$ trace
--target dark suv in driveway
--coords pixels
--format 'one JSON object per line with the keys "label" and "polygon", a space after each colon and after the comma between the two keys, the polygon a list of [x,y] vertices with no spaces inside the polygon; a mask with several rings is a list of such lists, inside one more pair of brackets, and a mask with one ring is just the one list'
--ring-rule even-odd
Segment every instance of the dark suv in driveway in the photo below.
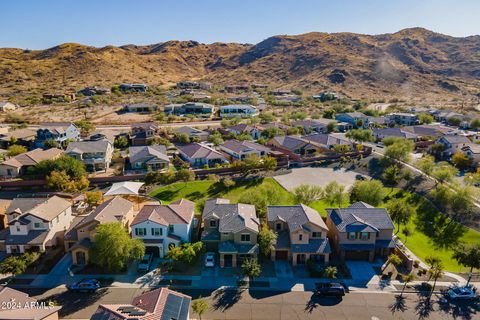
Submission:
{"label": "dark suv in driveway", "polygon": [[345,288],[342,284],[334,282],[329,282],[331,283],[316,283],[315,286],[315,294],[323,296],[340,296],[340,297],[345,295]]}

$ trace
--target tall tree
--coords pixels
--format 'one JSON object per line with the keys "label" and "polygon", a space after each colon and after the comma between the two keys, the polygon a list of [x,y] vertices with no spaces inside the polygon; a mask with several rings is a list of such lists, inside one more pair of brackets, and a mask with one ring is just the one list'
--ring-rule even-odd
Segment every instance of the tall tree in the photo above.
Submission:
{"label": "tall tree", "polygon": [[404,286],[402,288],[401,295],[400,295],[402,298],[405,289],[408,283],[409,283],[415,280],[416,278],[417,277],[413,274],[409,273],[407,274],[402,274],[401,276],[403,283],[404,281]]}
{"label": "tall tree", "polygon": [[410,160],[410,156],[411,152],[413,152],[415,144],[411,140],[405,139],[401,139],[387,146],[384,153],[385,157],[399,161],[404,162],[409,162]]}
{"label": "tall tree", "polygon": [[453,257],[458,263],[466,267],[470,268],[468,281],[467,282],[467,286],[470,282],[472,273],[474,268],[480,270],[480,244],[475,244],[469,245],[461,244],[456,248],[454,252]]}
{"label": "tall tree", "polygon": [[126,228],[119,222],[112,223],[99,224],[96,229],[96,233],[93,240],[93,244],[90,250],[90,262],[104,268],[110,272],[117,272],[123,269],[129,261],[141,259],[145,252],[145,246],[141,239],[135,238],[131,238]]}
{"label": "tall tree", "polygon": [[324,191],[325,198],[327,202],[331,205],[336,205],[340,207],[346,202],[348,202],[349,198],[348,194],[345,191],[345,186],[339,184],[335,181],[332,181],[326,185]]}
{"label": "tall tree", "polygon": [[371,130],[367,129],[351,129],[353,130],[349,130],[346,134],[346,137],[351,139],[360,143],[365,142],[369,142],[374,140],[373,135]]}
{"label": "tall tree", "polygon": [[385,193],[383,185],[380,181],[376,180],[370,180],[368,181],[356,181],[353,186],[351,193],[352,199],[355,199],[355,201],[362,201],[367,203],[373,206],[378,206],[382,202],[385,197]]}
{"label": "tall tree", "polygon": [[258,277],[259,276],[261,272],[261,268],[257,261],[251,258],[245,258],[241,266],[243,275],[250,278]]}
{"label": "tall tree", "polygon": [[415,164],[421,171],[428,175],[430,175],[435,167],[435,160],[433,156],[427,155],[419,159]]}
{"label": "tall tree", "polygon": [[397,225],[397,234],[400,230],[400,226],[403,224],[406,225],[410,219],[414,210],[412,206],[404,201],[403,199],[392,199],[387,205],[388,212],[393,220]]}
{"label": "tall tree", "polygon": [[10,145],[12,146],[8,147],[7,154],[7,156],[12,157],[16,156],[20,154],[26,153],[27,152],[27,148],[23,146],[19,145]]}
{"label": "tall tree", "polygon": [[261,229],[259,233],[258,234],[258,242],[260,253],[263,257],[269,257],[272,251],[274,250],[276,241],[277,241],[277,235],[274,231],[269,228],[267,224],[263,224]]}
{"label": "tall tree", "polygon": [[200,297],[200,298],[193,301],[192,304],[192,311],[198,315],[200,320],[202,319],[202,315],[209,309],[209,305],[208,302]]}
{"label": "tall tree", "polygon": [[309,204],[317,200],[321,199],[324,195],[323,189],[320,186],[314,185],[301,184],[293,190],[293,192],[296,202],[305,204]]}

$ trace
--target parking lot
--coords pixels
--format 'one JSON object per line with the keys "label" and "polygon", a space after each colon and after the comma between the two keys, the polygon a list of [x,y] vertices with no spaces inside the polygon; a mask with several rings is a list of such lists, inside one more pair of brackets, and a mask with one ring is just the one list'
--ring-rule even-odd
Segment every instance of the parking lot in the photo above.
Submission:
{"label": "parking lot", "polygon": [[352,170],[348,170],[344,168],[335,169],[331,168],[306,167],[304,168],[293,168],[291,173],[285,175],[275,176],[274,179],[290,192],[301,184],[317,185],[323,187],[324,187],[329,183],[333,181],[345,186],[347,189],[351,187],[356,180],[359,173]]}

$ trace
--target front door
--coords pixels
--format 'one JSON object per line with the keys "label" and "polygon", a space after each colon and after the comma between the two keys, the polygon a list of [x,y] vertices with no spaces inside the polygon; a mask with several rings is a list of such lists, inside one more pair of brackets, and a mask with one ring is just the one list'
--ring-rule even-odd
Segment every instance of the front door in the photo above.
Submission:
{"label": "front door", "polygon": [[298,254],[296,260],[297,258],[297,264],[305,264],[306,260],[306,258],[305,254]]}

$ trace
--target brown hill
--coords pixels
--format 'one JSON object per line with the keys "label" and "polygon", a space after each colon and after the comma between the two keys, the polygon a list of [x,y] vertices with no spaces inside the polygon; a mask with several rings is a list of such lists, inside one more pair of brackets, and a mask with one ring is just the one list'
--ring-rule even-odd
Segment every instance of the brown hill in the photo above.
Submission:
{"label": "brown hill", "polygon": [[186,79],[206,79],[218,84],[232,84],[248,82],[260,82],[276,87],[289,87],[304,88],[310,92],[325,89],[337,90],[355,98],[372,97],[427,98],[431,99],[459,97],[466,99],[475,97],[480,91],[480,35],[462,38],[443,35],[419,28],[403,29],[395,34],[367,35],[348,33],[311,33],[294,36],[274,36],[254,45],[230,43],[203,44],[193,41],[174,41],[144,46],[127,45],[119,47],[111,46],[99,48],[69,43],[38,51],[26,51],[19,49],[0,49],[0,94],[6,95],[24,92],[66,91],[79,89],[88,85],[99,85],[108,86],[124,82],[139,82],[162,86]]}

